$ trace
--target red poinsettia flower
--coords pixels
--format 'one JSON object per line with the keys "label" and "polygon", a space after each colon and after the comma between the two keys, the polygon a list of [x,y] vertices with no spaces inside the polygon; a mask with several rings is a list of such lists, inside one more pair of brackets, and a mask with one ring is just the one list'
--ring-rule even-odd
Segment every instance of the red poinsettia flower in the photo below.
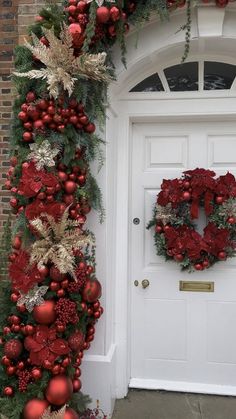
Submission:
{"label": "red poinsettia flower", "polygon": [[26,216],[28,220],[32,220],[40,216],[41,216],[42,213],[46,213],[54,217],[56,221],[57,220],[60,219],[64,212],[66,208],[66,205],[62,203],[57,202],[51,203],[45,203],[40,200],[36,200],[30,204],[26,206],[25,212],[25,216]]}
{"label": "red poinsettia flower", "polygon": [[57,337],[56,328],[54,327],[49,328],[48,326],[38,325],[36,327],[36,331],[34,335],[26,337],[24,343],[25,348],[30,352],[30,359],[32,364],[40,366],[43,365],[44,361],[46,360],[52,363],[54,363],[58,356],[67,355],[70,351],[70,349],[67,342],[63,339]]}
{"label": "red poinsettia flower", "polygon": [[36,265],[29,265],[30,256],[27,252],[23,251],[19,251],[19,252],[14,262],[11,263],[9,267],[9,273],[12,283],[12,288],[16,289],[23,292],[23,293],[27,293],[35,284],[41,282],[43,279]]}
{"label": "red poinsettia flower", "polygon": [[50,187],[56,187],[58,182],[56,177],[52,173],[48,173],[44,170],[37,170],[35,166],[34,162],[30,162],[27,167],[23,167],[21,180],[19,186],[19,194],[23,195],[29,198],[36,196],[43,186]]}
{"label": "red poinsettia flower", "polygon": [[207,244],[209,248],[209,252],[215,256],[217,257],[217,256],[220,251],[224,251],[226,247],[230,246],[230,234],[228,230],[226,229],[219,229],[214,223],[210,223],[205,227],[204,232],[204,240]]}
{"label": "red poinsettia flower", "polygon": [[229,197],[233,198],[236,197],[236,181],[234,175],[228,172],[227,174],[218,178],[216,184],[215,193],[224,197],[224,199],[228,199]]}
{"label": "red poinsettia flower", "polygon": [[173,207],[176,207],[177,205],[181,200],[182,193],[181,184],[180,184],[178,179],[168,180],[164,179],[162,184],[161,186],[161,190],[158,196],[157,203],[162,206],[166,206],[169,203],[171,203]]}
{"label": "red poinsettia flower", "polygon": [[165,232],[165,236],[167,244],[168,251],[173,255],[182,254],[186,254],[191,260],[195,260],[200,259],[202,252],[208,252],[208,246],[203,239],[199,233],[185,225],[177,228],[171,227]]}
{"label": "red poinsettia flower", "polygon": [[183,173],[190,176],[191,177],[200,176],[209,177],[213,177],[217,174],[215,172],[208,169],[200,168],[196,168],[196,169],[184,171]]}

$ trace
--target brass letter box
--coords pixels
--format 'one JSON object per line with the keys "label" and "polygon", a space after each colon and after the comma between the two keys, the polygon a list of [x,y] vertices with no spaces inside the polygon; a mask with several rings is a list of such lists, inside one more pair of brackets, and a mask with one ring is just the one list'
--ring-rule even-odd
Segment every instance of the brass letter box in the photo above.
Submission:
{"label": "brass letter box", "polygon": [[180,291],[199,292],[214,292],[214,282],[196,281],[180,281],[179,284],[179,289]]}

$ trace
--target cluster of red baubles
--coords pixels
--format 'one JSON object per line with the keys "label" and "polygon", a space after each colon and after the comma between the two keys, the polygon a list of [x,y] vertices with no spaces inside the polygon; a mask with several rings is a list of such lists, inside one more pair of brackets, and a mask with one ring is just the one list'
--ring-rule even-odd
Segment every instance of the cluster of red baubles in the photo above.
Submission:
{"label": "cluster of red baubles", "polygon": [[57,103],[52,99],[37,99],[37,98],[34,92],[29,92],[26,96],[26,102],[21,105],[21,110],[18,114],[18,118],[22,121],[23,126],[25,130],[22,137],[23,142],[28,143],[32,142],[34,139],[34,133],[44,132],[47,129],[63,132],[68,124],[70,124],[77,130],[82,130],[85,132],[90,134],[94,132],[96,128],[94,124],[90,122],[88,117],[85,113],[83,104],[77,102],[76,99],[70,99],[67,108],[62,97],[58,99]]}
{"label": "cluster of red baubles", "polygon": [[[96,15],[96,21],[95,36],[93,42],[106,36],[109,38],[114,38],[117,34],[117,24],[118,26],[121,20],[127,32],[129,27],[127,21],[127,13],[116,5],[110,4],[108,5],[103,5],[97,8]],[[72,35],[73,39],[74,47],[78,49],[83,45],[84,39],[84,34],[87,24],[89,20],[89,12],[90,4],[82,0],[69,0],[68,5],[65,9],[69,16],[68,20],[70,24],[69,26],[69,30]],[[130,10],[133,8],[134,2],[133,5],[128,6]]]}
{"label": "cluster of red baubles", "polygon": [[[95,329],[94,324],[101,315],[103,311],[98,299],[101,295],[101,284],[95,279],[90,279],[89,275],[93,272],[93,268],[84,262],[80,262],[80,269],[85,269],[87,280],[81,292],[82,298],[80,310],[76,319],[77,312],[70,317],[71,325],[75,324],[74,320],[79,323],[79,317],[86,315],[90,319],[85,334],[75,326],[74,330],[66,341],[63,337],[67,325],[56,321],[61,318],[57,309],[63,299],[73,303],[68,292],[69,284],[74,281],[68,276],[63,275],[53,266],[45,269],[50,278],[49,287],[56,296],[33,308],[33,323],[25,324],[21,314],[26,313],[26,308],[23,304],[15,306],[20,315],[10,315],[7,320],[8,325],[3,328],[3,337],[1,341],[4,351],[1,363],[5,366],[7,376],[18,376],[18,391],[26,391],[28,383],[40,380],[44,369],[49,370],[53,376],[58,376],[58,380],[51,378],[45,391],[45,397],[47,402],[55,406],[62,407],[71,397],[72,392],[78,392],[82,386],[79,378],[81,374],[80,366],[82,361],[84,350],[89,349],[90,343],[94,338]],[[31,416],[27,403],[23,415],[25,419],[37,418],[40,416]],[[14,391],[13,387],[8,386],[3,389],[4,396],[12,396]],[[13,290],[11,297],[13,303],[17,304],[20,294],[17,290]],[[68,365],[74,369],[74,374],[71,380],[66,375]],[[64,387],[65,383],[70,382],[71,391],[68,393],[59,389]],[[8,334],[17,333],[17,338],[8,338]],[[24,373],[28,381],[24,384]],[[43,405],[41,400],[34,403]]]}

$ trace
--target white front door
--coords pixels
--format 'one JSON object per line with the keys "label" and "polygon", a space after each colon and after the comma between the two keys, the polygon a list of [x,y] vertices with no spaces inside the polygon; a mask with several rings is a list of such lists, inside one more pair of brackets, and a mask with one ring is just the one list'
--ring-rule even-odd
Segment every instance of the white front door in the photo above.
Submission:
{"label": "white front door", "polygon": [[[132,166],[131,207],[130,219],[139,218],[141,223],[135,225],[132,221],[130,248],[131,270],[130,274],[131,284],[131,387],[226,394],[236,395],[236,258],[229,261],[219,263],[207,271],[191,273],[181,272],[176,262],[167,262],[155,254],[153,231],[149,231],[145,228],[152,215],[153,206],[163,178],[179,178],[184,170],[200,167],[213,169],[219,175],[229,171],[236,175],[236,123],[223,121],[208,121],[188,122],[180,121],[164,123],[135,123],[132,127]],[[179,291],[180,280],[214,281],[216,290],[212,293]],[[144,290],[140,282],[147,278],[151,285]],[[139,285],[135,286],[133,281],[138,281]]]}

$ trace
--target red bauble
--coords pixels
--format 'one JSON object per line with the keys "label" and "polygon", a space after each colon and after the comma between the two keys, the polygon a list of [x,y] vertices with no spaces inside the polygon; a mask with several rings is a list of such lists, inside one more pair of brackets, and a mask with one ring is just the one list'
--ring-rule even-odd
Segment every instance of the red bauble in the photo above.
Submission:
{"label": "red bauble", "polygon": [[71,5],[68,7],[68,11],[70,15],[74,15],[75,14],[77,9],[75,5]]}
{"label": "red bauble", "polygon": [[40,323],[38,324],[46,325],[50,324],[54,322],[56,318],[56,313],[54,309],[55,307],[55,302],[52,300],[47,300],[43,303],[34,307],[33,314],[33,316],[36,322]]}
{"label": "red bauble", "polygon": [[97,20],[100,23],[104,23],[108,22],[108,21],[110,17],[110,12],[108,8],[104,6],[100,6],[102,7],[98,7],[96,12]]}
{"label": "red bauble", "polygon": [[21,342],[17,339],[12,339],[5,343],[4,348],[4,354],[10,359],[14,359],[18,358],[21,353],[23,349],[23,346]]}
{"label": "red bauble", "polygon": [[21,243],[21,238],[19,236],[15,236],[12,243],[12,247],[17,250],[19,250],[21,247],[22,241]]}
{"label": "red bauble", "polygon": [[235,224],[236,223],[236,219],[233,217],[229,217],[227,220],[228,223],[231,224]]}
{"label": "red bauble", "polygon": [[71,408],[67,408],[64,415],[64,419],[79,419],[79,415]]}
{"label": "red bauble", "polygon": [[85,339],[84,334],[80,331],[78,330],[69,337],[68,342],[69,345],[71,349],[75,352],[79,352],[83,347],[83,346]]}
{"label": "red bauble", "polygon": [[96,127],[94,123],[90,123],[84,127],[84,131],[90,134],[94,133],[96,129]]}
{"label": "red bauble", "polygon": [[32,102],[36,100],[36,96],[34,92],[28,92],[26,96],[26,101],[29,102],[27,103]]}
{"label": "red bauble", "polygon": [[28,142],[32,141],[32,133],[27,131],[23,133],[23,138],[24,142]]}
{"label": "red bauble", "polygon": [[27,402],[23,410],[23,419],[40,419],[47,408],[48,408],[49,404],[47,400],[42,400],[35,398],[36,399],[32,399]]}
{"label": "red bauble", "polygon": [[28,119],[27,113],[23,111],[20,111],[18,114],[18,118],[24,122],[26,122]]}
{"label": "red bauble", "polygon": [[224,200],[225,199],[221,196],[217,196],[216,199],[216,203],[218,204],[222,204]]}
{"label": "red bauble", "polygon": [[53,265],[50,269],[50,273],[49,274],[51,279],[53,279],[53,281],[60,282],[64,280],[65,278],[65,274],[60,273],[60,271],[54,266]]}
{"label": "red bauble", "polygon": [[39,119],[38,119],[34,121],[33,125],[35,129],[40,130],[44,128],[44,124],[43,120]]}
{"label": "red bauble", "polygon": [[4,395],[8,397],[9,397],[13,396],[14,392],[13,388],[10,386],[8,386],[4,388],[3,391]]}
{"label": "red bauble", "polygon": [[42,375],[42,372],[40,368],[34,368],[31,373],[33,378],[35,379],[33,380],[37,380],[41,379]]}
{"label": "red bauble", "polygon": [[110,17],[113,22],[115,22],[119,20],[120,18],[120,11],[116,6],[112,6],[114,7],[111,7],[110,12]]}
{"label": "red bauble", "polygon": [[227,255],[226,256],[226,252],[222,251],[218,253],[218,259],[221,260],[225,260]]}
{"label": "red bauble", "polygon": [[81,0],[80,0],[77,5],[77,9],[79,13],[84,13],[88,5],[85,1]]}
{"label": "red bauble", "polygon": [[73,391],[73,387],[71,379],[64,375],[59,375],[50,379],[50,380],[46,389],[45,395],[50,404],[56,405],[57,406],[61,406],[67,403],[70,398],[71,398]]}
{"label": "red bauble", "polygon": [[194,265],[195,270],[198,270],[199,271],[203,269],[203,266],[199,263],[198,263]]}
{"label": "red bauble", "polygon": [[65,192],[68,194],[72,194],[76,191],[77,187],[76,183],[73,181],[69,180],[65,182],[64,185]]}
{"label": "red bauble", "polygon": [[101,297],[102,288],[100,283],[97,279],[95,280],[89,280],[86,284],[83,290],[82,295],[84,300],[91,303],[96,301],[97,300]]}
{"label": "red bauble", "polygon": [[81,25],[78,23],[73,23],[69,25],[69,31],[72,36],[74,47],[79,48],[83,45],[84,39],[83,31]]}
{"label": "red bauble", "polygon": [[155,230],[155,232],[159,234],[163,232],[163,230],[162,226],[158,225],[156,225]]}
{"label": "red bauble", "polygon": [[82,383],[81,383],[80,379],[76,378],[74,379],[73,379],[72,383],[73,387],[73,391],[74,393],[78,392],[81,388],[82,387]]}
{"label": "red bauble", "polygon": [[182,262],[184,258],[185,257],[181,254],[178,254],[174,256],[174,259],[178,262]]}
{"label": "red bauble", "polygon": [[183,192],[182,196],[185,201],[186,201],[190,200],[191,196],[191,195],[188,191],[184,191],[186,192]]}

